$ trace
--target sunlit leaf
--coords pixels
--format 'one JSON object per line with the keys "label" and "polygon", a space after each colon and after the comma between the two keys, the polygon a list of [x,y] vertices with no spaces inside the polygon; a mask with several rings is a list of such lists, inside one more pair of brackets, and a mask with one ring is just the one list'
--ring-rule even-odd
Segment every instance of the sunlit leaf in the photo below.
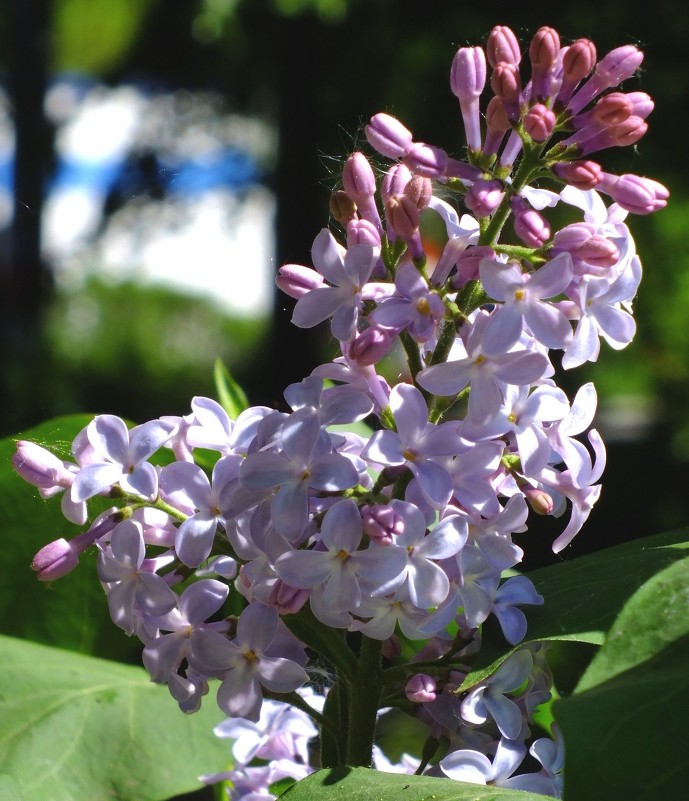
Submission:
{"label": "sunlit leaf", "polygon": [[388,773],[362,768],[337,768],[318,771],[292,786],[280,797],[289,801],[545,801],[546,797],[539,794],[459,782],[446,778],[433,778],[403,774]]}
{"label": "sunlit leaf", "polygon": [[229,748],[211,732],[223,716],[210,696],[198,714],[185,717],[164,687],[152,684],[144,670],[7,637],[0,637],[3,660],[3,681],[0,690],[0,772],[13,778],[21,794],[17,801],[158,801],[202,786],[197,776],[226,769]]}

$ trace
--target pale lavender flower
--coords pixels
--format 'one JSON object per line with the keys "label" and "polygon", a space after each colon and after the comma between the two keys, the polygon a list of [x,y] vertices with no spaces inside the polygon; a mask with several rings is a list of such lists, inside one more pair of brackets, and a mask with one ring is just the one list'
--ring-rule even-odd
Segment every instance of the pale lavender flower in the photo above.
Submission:
{"label": "pale lavender flower", "polygon": [[188,586],[179,597],[178,606],[154,620],[158,628],[169,633],[160,635],[146,644],[142,654],[143,662],[153,681],[159,683],[167,683],[171,676],[177,672],[183,660],[191,660],[193,656],[191,650],[190,639],[193,631],[206,628],[222,631],[227,629],[227,622],[205,623],[208,619],[220,609],[226,599],[229,589],[228,585],[213,579],[203,579]]}
{"label": "pale lavender flower", "polygon": [[315,239],[312,249],[313,264],[331,285],[317,288],[306,293],[299,298],[293,312],[292,323],[301,328],[313,327],[332,316],[331,329],[334,336],[341,341],[351,341],[356,334],[360,305],[364,299],[373,298],[387,290],[385,286],[371,285],[365,288],[378,259],[380,251],[367,245],[354,245],[345,251],[326,228],[322,230]]}
{"label": "pale lavender flower", "polygon": [[275,610],[255,602],[245,608],[239,618],[237,625],[237,637],[231,641],[224,636],[212,630],[194,631],[191,636],[191,647],[200,666],[225,674],[218,691],[218,705],[230,717],[243,717],[254,722],[258,721],[263,700],[261,686],[275,693],[286,693],[294,691],[309,679],[302,667],[290,659],[266,655],[277,633],[278,615]]}
{"label": "pale lavender flower", "polygon": [[427,282],[411,262],[403,262],[398,268],[395,277],[396,294],[388,298],[384,298],[369,316],[369,320],[373,325],[399,332],[406,329],[417,342],[425,342],[433,336],[438,322],[444,318],[445,308],[441,296],[428,288]]}
{"label": "pale lavender flower", "polygon": [[321,542],[325,549],[301,550],[289,551],[278,558],[275,563],[275,570],[283,581],[295,588],[309,589],[322,585],[322,601],[325,607],[336,612],[355,611],[360,604],[363,596],[361,585],[363,581],[372,588],[397,578],[404,570],[407,551],[394,545],[382,546],[372,543],[364,550],[358,550],[363,535],[363,525],[359,511],[354,500],[343,500],[332,506],[324,516],[321,532]]}
{"label": "pale lavender flower", "polygon": [[518,264],[505,264],[488,260],[481,261],[480,270],[481,282],[489,296],[502,303],[497,312],[492,315],[485,327],[481,348],[485,354],[504,354],[519,340],[525,322],[537,340],[549,348],[565,348],[572,336],[571,325],[565,316],[556,307],[544,301],[563,292],[571,282],[573,272],[572,261],[568,253],[561,253],[533,274],[523,274]]}
{"label": "pale lavender flower", "polygon": [[272,498],[271,519],[277,530],[289,539],[298,538],[309,520],[309,493],[311,489],[329,492],[347,489],[358,484],[358,473],[350,460],[341,454],[333,453],[329,437],[322,431],[317,412],[311,407],[303,407],[289,416],[281,427],[279,439],[281,450],[277,452],[267,451],[253,452],[246,458],[241,467],[239,477],[241,485],[250,490],[267,494],[279,488]]}
{"label": "pale lavender flower", "polygon": [[367,461],[383,465],[398,466],[406,465],[413,473],[427,502],[436,509],[443,508],[452,495],[452,482],[447,470],[434,459],[451,454],[460,444],[456,423],[448,422],[436,426],[428,422],[428,408],[421,392],[413,385],[399,384],[390,393],[390,407],[398,431],[382,430],[373,433],[361,456]]}
{"label": "pale lavender flower", "polygon": [[518,689],[526,682],[533,668],[533,658],[530,651],[525,648],[517,651],[505,660],[494,674],[475,688],[471,689],[461,704],[461,714],[464,720],[475,725],[482,725],[490,718],[494,721],[502,735],[510,740],[515,740],[519,738],[524,722],[520,708],[508,695]]}
{"label": "pale lavender flower", "polygon": [[459,781],[486,785],[505,786],[506,782],[522,762],[526,752],[526,746],[521,742],[502,738],[499,742],[492,763],[484,753],[470,749],[461,749],[450,753],[440,761],[439,765],[444,774],[450,778]]}
{"label": "pale lavender flower", "polygon": [[152,500],[158,493],[158,478],[155,468],[146,460],[166,442],[174,431],[174,424],[160,420],[151,421],[128,430],[123,420],[113,415],[99,415],[87,427],[88,440],[93,449],[93,460],[79,471],[70,490],[73,502],[82,502],[118,484],[124,492]]}
{"label": "pale lavender flower", "polygon": [[599,335],[603,337],[614,350],[622,349],[630,343],[636,333],[636,324],[631,314],[620,306],[629,303],[636,294],[641,278],[641,264],[638,257],[634,256],[622,274],[613,281],[605,278],[583,277],[579,285],[576,300],[581,313],[572,341],[563,355],[562,364],[566,370],[580,365],[587,361],[596,361],[600,351]]}
{"label": "pale lavender flower", "polygon": [[177,596],[169,587],[163,577],[154,572],[161,561],[145,559],[145,546],[140,524],[129,519],[117,524],[111,535],[110,545],[102,548],[98,561],[98,574],[106,589],[110,614],[116,624],[130,634],[137,629],[141,617],[158,617],[164,615],[177,605]]}
{"label": "pale lavender flower", "polygon": [[449,578],[436,561],[452,557],[461,550],[468,536],[466,520],[456,515],[445,517],[430,533],[426,534],[426,522],[421,512],[412,504],[394,499],[389,505],[405,520],[404,531],[395,538],[396,544],[407,550],[407,563],[401,574],[390,581],[380,584],[375,591],[375,595],[385,595],[394,589],[398,600],[408,597],[414,606],[421,609],[436,607],[444,601],[448,594],[450,587]]}
{"label": "pale lavender flower", "polygon": [[488,421],[499,411],[507,384],[530,385],[539,380],[552,368],[547,357],[540,352],[523,349],[493,355],[485,353],[482,342],[484,330],[489,319],[484,312],[474,317],[473,325],[464,327],[469,329],[465,347],[466,357],[425,368],[415,379],[426,390],[436,395],[453,396],[470,384],[468,418],[476,425]]}
{"label": "pale lavender flower", "polygon": [[[307,714],[284,702],[269,700],[264,700],[258,722],[254,722],[238,718],[229,718],[216,726],[214,732],[218,737],[233,739],[232,752],[238,763],[247,765],[255,758],[271,761],[281,759],[289,760],[305,765],[309,764],[308,741],[318,735],[318,731]],[[325,699],[319,697],[321,707]]]}
{"label": "pale lavender flower", "polygon": [[208,558],[211,552],[218,523],[222,521],[221,497],[230,482],[238,477],[239,463],[237,457],[227,456],[218,460],[214,466],[211,481],[198,465],[187,462],[176,462],[163,468],[160,475],[160,487],[167,502],[189,513],[188,517],[181,523],[176,537],[175,548],[177,555],[183,563],[190,567],[197,567]]}

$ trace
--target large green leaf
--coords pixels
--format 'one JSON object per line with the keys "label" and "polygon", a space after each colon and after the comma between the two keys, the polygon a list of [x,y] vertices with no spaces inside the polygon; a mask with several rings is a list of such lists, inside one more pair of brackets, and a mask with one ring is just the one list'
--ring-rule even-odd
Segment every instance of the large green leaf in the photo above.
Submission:
{"label": "large green leaf", "polygon": [[623,798],[627,801],[651,801],[686,797],[689,751],[686,746],[686,713],[689,708],[689,557],[666,568],[643,585],[626,604],[612,626],[601,649],[591,663],[572,696],[554,703],[554,714],[564,733],[567,747],[566,799],[594,801]]}
{"label": "large green leaf", "polygon": [[543,795],[455,781],[450,779],[381,772],[364,768],[336,768],[316,772],[290,787],[281,797],[288,801],[547,801]]}
{"label": "large green leaf", "polygon": [[[468,675],[461,688],[467,689],[492,674],[513,651],[527,643],[546,641],[577,644],[577,649],[584,645],[602,645],[608,630],[626,602],[644,582],[666,566],[683,558],[689,553],[689,530],[683,529],[633,541],[567,562],[563,562],[534,571],[528,575],[544,598],[543,606],[525,608],[529,623],[527,639],[515,648],[506,647],[504,640],[492,625],[485,631],[479,667]],[[576,659],[571,648],[567,648],[568,657]],[[581,653],[590,655],[590,647]]]}
{"label": "large green leaf", "polygon": [[210,696],[198,714],[190,716],[183,715],[164,687],[152,684],[144,670],[10,638],[0,637],[3,660],[3,680],[0,689],[0,772],[14,779],[24,801],[154,801],[169,798],[201,786],[197,776],[226,769],[229,747],[214,736],[211,729],[223,717]]}
{"label": "large green leaf", "polygon": [[[128,638],[110,622],[106,600],[95,571],[96,554],[90,551],[83,555],[77,568],[67,576],[51,584],[39,583],[30,567],[33,556],[45,544],[60,537],[71,538],[81,530],[66,520],[61,513],[59,497],[46,500],[40,498],[37,489],[27,483],[14,472],[10,462],[18,438],[33,441],[69,460],[69,446],[75,435],[92,419],[93,415],[73,415],[48,421],[30,430],[0,441],[0,517],[3,521],[2,535],[3,549],[3,576],[0,585],[0,632],[103,657],[137,659],[141,648],[137,640]],[[89,503],[96,507],[97,501]]]}

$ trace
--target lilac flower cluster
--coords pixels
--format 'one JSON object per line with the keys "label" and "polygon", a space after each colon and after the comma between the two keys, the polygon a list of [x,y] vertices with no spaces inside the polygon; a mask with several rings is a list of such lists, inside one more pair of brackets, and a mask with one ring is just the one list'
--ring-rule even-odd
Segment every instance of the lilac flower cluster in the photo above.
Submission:
{"label": "lilac flower cluster", "polygon": [[[196,397],[185,417],[166,417],[131,428],[113,415],[99,415],[74,439],[71,461],[63,461],[36,444],[18,442],[15,469],[46,497],[60,493],[66,519],[83,527],[96,495],[114,502],[71,541],[60,539],[40,550],[32,564],[42,581],[63,577],[91,545],[98,549],[98,572],[115,624],[144,642],[143,661],[153,681],[164,684],[186,713],[197,710],[211,680],[218,680],[217,703],[230,718],[218,733],[234,739],[231,799],[267,797],[273,781],[305,776],[316,764],[307,743],[320,729],[320,765],[367,764],[561,796],[563,751],[559,737],[533,737],[530,724],[534,709],[550,697],[551,680],[544,647],[531,644],[515,650],[492,676],[467,691],[459,690],[481,646],[482,624],[493,616],[511,647],[524,640],[528,624],[522,607],[544,602],[526,575],[503,578],[525,555],[513,536],[526,530],[529,511],[556,516],[571,512],[552,549],[561,552],[582,527],[599,494],[606,449],[591,426],[597,401],[593,384],[584,384],[571,401],[554,382],[553,350],[566,370],[598,358],[601,336],[614,350],[626,346],[636,333],[631,306],[642,272],[625,219],[628,212],[646,214],[663,207],[669,193],[656,181],[631,175],[613,176],[587,157],[608,147],[633,144],[643,135],[653,103],[643,92],[610,91],[637,71],[643,55],[633,46],[620,47],[598,60],[593,42],[583,39],[563,47],[555,30],[542,27],[529,44],[530,78],[522,77],[522,51],[512,31],[500,25],[491,32],[486,47],[460,47],[452,65],[450,87],[458,99],[468,145],[463,161],[415,138],[400,121],[381,112],[364,129],[371,148],[392,162],[381,178],[361,151],[349,156],[330,208],[342,241],[327,228],[316,235],[311,266],[284,265],[277,284],[296,301],[292,322],[303,328],[329,321],[341,355],[284,391],[288,412],[256,406],[233,418],[213,399]],[[428,725],[428,747],[393,767],[373,744],[376,717],[382,707],[406,710]],[[381,362],[399,341],[407,357],[408,371],[392,388],[379,371]],[[428,258],[422,220],[436,214],[447,235],[437,260]],[[553,233],[546,212],[560,202],[582,213],[582,219]],[[230,589],[244,599],[236,617],[224,611]],[[518,772],[527,751],[542,766],[538,772]],[[489,68],[493,98],[483,103]]]}

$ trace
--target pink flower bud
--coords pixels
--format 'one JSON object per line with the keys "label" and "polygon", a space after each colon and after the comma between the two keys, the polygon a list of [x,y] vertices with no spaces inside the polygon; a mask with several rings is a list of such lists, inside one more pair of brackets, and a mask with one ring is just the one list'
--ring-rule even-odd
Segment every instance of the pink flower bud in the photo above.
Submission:
{"label": "pink flower bud", "polygon": [[499,180],[495,179],[489,181],[483,180],[478,180],[470,187],[465,196],[464,202],[467,208],[471,211],[478,217],[487,217],[493,214],[504,197],[503,185]]}
{"label": "pink flower bud", "polygon": [[504,135],[511,127],[504,105],[499,97],[493,97],[489,102],[486,111],[486,124],[487,130],[483,149],[485,154],[492,155],[496,153],[504,137]]}
{"label": "pink flower bud", "polygon": [[615,49],[609,53],[598,63],[592,76],[574,95],[568,104],[572,114],[576,114],[604,90],[615,86],[634,74],[643,60],[643,53],[632,45],[627,45]]}
{"label": "pink flower bud", "polygon": [[323,278],[317,271],[305,266],[293,264],[288,264],[280,267],[276,279],[276,283],[281,290],[291,297],[297,299],[312,290],[326,285]]}
{"label": "pink flower bud", "polygon": [[556,124],[556,117],[552,110],[541,104],[536,104],[528,110],[523,120],[524,129],[536,142],[543,142],[551,136]]}
{"label": "pink flower bud", "polygon": [[346,226],[349,221],[356,218],[356,204],[348,194],[343,190],[338,190],[331,195],[329,206],[330,213],[333,218],[342,225]]}
{"label": "pink flower bud", "polygon": [[366,329],[358,336],[352,342],[349,349],[349,357],[361,365],[367,366],[375,364],[381,360],[389,353],[395,338],[395,332],[378,328],[372,327]]}
{"label": "pink flower bud", "polygon": [[43,447],[29,441],[18,441],[16,445],[17,449],[12,458],[12,464],[15,471],[28,483],[52,494],[62,489],[70,487],[75,476],[59,458]]}
{"label": "pink flower bud", "polygon": [[80,551],[64,538],[60,538],[43,547],[35,556],[31,564],[32,569],[38,573],[37,578],[42,581],[51,581],[62,577],[72,571],[78,564]]}
{"label": "pink flower bud", "polygon": [[641,118],[644,119],[651,113],[654,107],[654,102],[652,99],[647,93],[638,91],[636,92],[627,93],[626,96],[632,104],[632,114]]}
{"label": "pink flower bud", "polygon": [[411,199],[420,211],[428,207],[431,198],[433,193],[433,189],[431,179],[417,174],[408,182],[404,189],[403,194]]}
{"label": "pink flower bud", "polygon": [[457,260],[457,272],[452,278],[451,282],[453,287],[459,289],[470,280],[475,280],[479,278],[479,266],[482,259],[495,259],[496,253],[491,247],[487,246],[469,245],[460,255]]}
{"label": "pink flower bud", "polygon": [[310,590],[306,589],[296,589],[284,583],[281,579],[277,579],[270,591],[268,598],[268,606],[275,607],[280,614],[294,614],[302,608],[310,596]]}
{"label": "pink flower bud", "polygon": [[603,271],[616,264],[619,259],[619,249],[612,241],[596,233],[593,225],[581,222],[568,225],[556,233],[554,237],[553,256],[566,250],[574,258],[585,262],[593,267]]}
{"label": "pink flower bud", "polygon": [[482,93],[486,80],[486,58],[483,49],[479,47],[463,47],[458,50],[453,60],[450,78],[451,91],[460,101],[478,98]]}
{"label": "pink flower bud", "polygon": [[392,159],[402,158],[407,152],[412,143],[412,133],[400,122],[396,118],[384,113],[378,113],[372,117],[369,125],[365,126],[365,134],[369,144],[381,154]]}
{"label": "pink flower bud", "polygon": [[598,188],[607,194],[624,209],[632,213],[642,215],[653,213],[665,207],[669,196],[669,190],[660,183],[650,179],[631,174],[626,174],[619,176],[615,176],[608,173],[603,173],[603,178]]}
{"label": "pink flower bud", "polygon": [[543,490],[526,485],[522,490],[529,504],[535,513],[545,516],[551,514],[554,507],[554,503],[552,497]]}
{"label": "pink flower bud", "polygon": [[391,506],[381,504],[367,507],[362,514],[363,531],[372,539],[376,540],[379,544],[388,545],[394,542],[394,537],[403,534],[405,528],[404,519]]}
{"label": "pink flower bud", "polygon": [[407,682],[405,689],[405,694],[408,700],[414,703],[426,703],[435,700],[436,696],[436,682],[432,677],[426,674],[419,673],[412,676]]}
{"label": "pink flower bud", "polygon": [[496,66],[491,77],[491,86],[494,93],[502,102],[509,119],[516,119],[519,114],[519,104],[521,88],[521,79],[517,65],[505,62],[501,62]]}
{"label": "pink flower bud", "polygon": [[360,152],[355,152],[348,157],[343,169],[342,176],[344,189],[348,196],[358,205],[365,203],[376,191],[376,183],[373,171],[366,157]]}
{"label": "pink flower bud", "polygon": [[396,235],[406,241],[412,238],[418,229],[420,220],[420,214],[419,210],[411,199],[404,195],[394,195],[385,203],[385,214],[388,225]]}
{"label": "pink flower bud", "polygon": [[445,151],[437,147],[423,143],[413,143],[404,156],[404,162],[412,172],[430,178],[438,178],[444,176],[448,158]]}
{"label": "pink flower bud", "polygon": [[579,160],[572,162],[561,162],[553,166],[553,173],[576,188],[584,191],[590,189],[594,189],[600,183],[602,175],[602,167],[597,163],[590,160]]}
{"label": "pink flower bud", "polygon": [[540,248],[550,239],[550,228],[547,222],[540,213],[530,207],[520,198],[513,198],[512,203],[512,208],[515,215],[513,224],[516,235],[529,247]]}
{"label": "pink flower bud", "polygon": [[537,31],[532,40],[529,47],[529,55],[532,66],[532,90],[531,97],[547,98],[550,93],[550,78],[558,59],[560,48],[560,37],[556,30],[545,25]]}
{"label": "pink flower bud", "polygon": [[635,74],[643,60],[645,54],[633,45],[624,45],[613,50],[606,54],[596,67],[594,75],[598,83],[605,88],[613,87]]}
{"label": "pink flower bud", "polygon": [[504,62],[514,65],[519,65],[521,58],[521,54],[518,40],[515,35],[509,27],[499,25],[494,27],[489,35],[486,47],[486,55],[489,63],[494,69],[500,62]]}
{"label": "pink flower bud", "polygon": [[[591,112],[591,120],[596,123],[607,126],[612,126],[620,124],[630,117],[632,113],[632,103],[624,93],[618,92],[613,92],[602,97],[595,105]],[[576,127],[577,123],[573,121]]]}
{"label": "pink flower bud", "polygon": [[372,247],[379,248],[381,244],[381,239],[377,227],[372,223],[367,220],[361,219],[353,219],[348,222],[347,227],[347,247],[349,248],[356,244],[363,244]]}
{"label": "pink flower bud", "polygon": [[559,103],[566,104],[579,83],[589,75],[596,64],[597,53],[594,43],[587,39],[578,39],[564,53],[562,61],[562,82],[557,97]]}
{"label": "pink flower bud", "polygon": [[408,167],[402,163],[390,166],[383,179],[381,189],[381,194],[384,204],[393,196],[402,195],[407,185],[411,179],[412,175]]}

